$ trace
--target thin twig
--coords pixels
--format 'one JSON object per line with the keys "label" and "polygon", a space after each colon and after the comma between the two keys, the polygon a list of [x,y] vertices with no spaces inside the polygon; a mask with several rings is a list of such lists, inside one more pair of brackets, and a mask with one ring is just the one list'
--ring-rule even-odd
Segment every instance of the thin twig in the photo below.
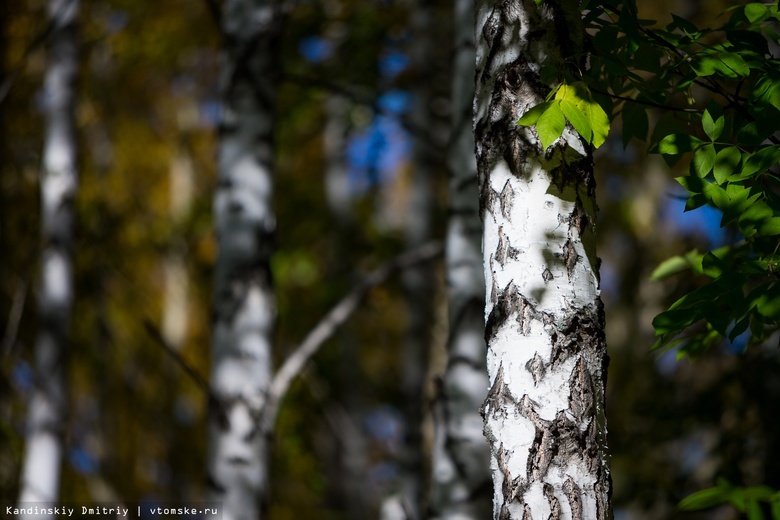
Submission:
{"label": "thin twig", "polygon": [[17,282],[13,297],[12,303],[2,343],[2,351],[4,356],[9,355],[16,341],[20,321],[22,317],[27,291],[27,284],[20,278]]}
{"label": "thin twig", "polygon": [[214,394],[210,385],[204,377],[195,369],[188,364],[183,358],[178,351],[174,348],[166,341],[158,327],[152,323],[149,319],[144,319],[143,324],[147,332],[166,352],[192,379],[209,397],[211,402],[217,402]]}
{"label": "thin twig", "polygon": [[591,86],[590,89],[592,91],[608,97],[638,104],[666,110],[693,113],[700,113],[703,111],[695,108],[685,108],[669,106],[649,101],[640,100],[607,92]]}
{"label": "thin twig", "polygon": [[390,112],[379,107],[376,96],[364,94],[355,89],[346,87],[337,83],[321,78],[285,72],[281,79],[306,87],[312,87],[327,91],[344,97],[357,104],[368,107],[375,114],[395,118],[399,121],[403,128],[409,132],[413,137],[435,150],[440,150],[444,148],[432,138],[429,132],[402,115]]}
{"label": "thin twig", "polygon": [[59,16],[63,13],[70,7],[70,2],[63,4],[59,12],[55,15],[51,16],[48,23],[41,32],[37,34],[33,40],[28,45],[18,63],[9,73],[5,80],[0,87],[0,105],[5,100],[10,91],[14,83],[24,70],[31,54],[39,47],[46,42],[56,29],[61,17]]}
{"label": "thin twig", "polygon": [[275,375],[268,394],[268,399],[262,419],[263,434],[268,435],[273,431],[280,404],[292,382],[301,372],[308,362],[322,346],[353,313],[370,290],[385,281],[395,272],[435,258],[442,253],[444,247],[438,242],[431,242],[406,252],[385,263],[373,271],[349,293],[339,301],[309,333],[284,363]]}

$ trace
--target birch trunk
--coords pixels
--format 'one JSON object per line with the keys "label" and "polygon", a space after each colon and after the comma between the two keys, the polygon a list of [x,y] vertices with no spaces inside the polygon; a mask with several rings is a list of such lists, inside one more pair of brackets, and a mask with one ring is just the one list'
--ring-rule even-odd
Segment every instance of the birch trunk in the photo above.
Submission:
{"label": "birch trunk", "polygon": [[542,101],[550,88],[540,80],[539,69],[562,73],[565,67],[582,66],[583,31],[577,4],[572,0],[548,0],[537,6],[533,0],[480,0],[477,4],[477,78],[475,102],[475,136],[484,229],[483,249],[486,286],[486,319],[487,361],[491,387],[483,409],[486,435],[490,444],[494,491],[494,519],[610,519],[611,482],[607,462],[604,400],[607,360],[603,310],[599,295],[598,260],[595,254],[595,187],[591,152],[570,129],[546,151],[542,149],[534,129],[517,127],[516,122],[526,110]]}
{"label": "birch trunk", "polygon": [[44,112],[46,116],[46,131],[40,187],[41,191],[42,232],[43,244],[38,299],[39,326],[34,355],[36,385],[29,404],[26,439],[20,486],[20,502],[54,502],[58,499],[63,451],[64,418],[67,405],[65,359],[73,297],[72,254],[74,235],[74,201],[77,189],[77,148],[74,116],[78,50],[76,32],[78,0],[51,0],[48,4],[48,13],[55,26],[49,43],[47,68],[44,87]]}
{"label": "birch trunk", "polygon": [[268,439],[261,433],[260,420],[271,378],[272,335],[276,312],[269,265],[275,221],[272,205],[273,183],[273,148],[272,139],[276,68],[274,43],[278,27],[270,0],[228,0],[223,4],[222,23],[224,39],[221,85],[222,111],[218,152],[218,184],[214,201],[214,212],[218,251],[214,292],[211,384],[214,396],[209,419],[208,477],[212,500],[222,502],[222,520],[255,519],[261,518],[268,485]]}
{"label": "birch trunk", "polygon": [[455,0],[455,53],[452,94],[452,136],[448,156],[450,173],[449,192],[450,201],[446,253],[446,264],[449,304],[448,364],[441,383],[440,395],[436,404],[437,420],[433,453],[431,506],[432,518],[444,520],[481,520],[488,517],[491,508],[490,493],[489,447],[482,433],[482,420],[478,411],[486,396],[488,384],[483,318],[485,289],[481,250],[482,225],[479,216],[477,170],[472,129],[472,104],[474,96],[474,0]]}

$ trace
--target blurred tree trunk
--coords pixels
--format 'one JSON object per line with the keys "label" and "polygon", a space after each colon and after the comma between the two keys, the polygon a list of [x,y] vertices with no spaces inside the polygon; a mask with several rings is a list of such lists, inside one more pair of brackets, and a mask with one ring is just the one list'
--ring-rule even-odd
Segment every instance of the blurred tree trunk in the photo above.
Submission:
{"label": "blurred tree trunk", "polygon": [[[339,364],[338,405],[333,406],[333,416],[338,418],[341,425],[334,464],[329,468],[335,478],[331,480],[338,501],[347,512],[347,518],[358,520],[366,519],[367,511],[365,476],[367,469],[367,449],[365,436],[359,427],[363,413],[363,396],[354,386],[360,382],[360,365],[354,361],[358,358],[358,346],[350,330],[342,330],[339,335]],[[325,183],[325,193],[329,211],[335,224],[331,228],[332,253],[329,270],[333,278],[340,283],[353,283],[354,274],[347,260],[358,229],[354,218],[352,194],[349,184],[346,152],[348,140],[348,111],[350,107],[348,100],[334,93],[325,100],[326,124],[324,129]],[[340,2],[331,2],[326,5],[332,15],[338,13]],[[332,41],[335,47],[340,44],[340,40],[335,37]]]}
{"label": "blurred tree trunk", "polygon": [[29,403],[25,449],[20,484],[19,502],[54,502],[58,500],[67,401],[65,359],[73,297],[72,252],[74,237],[74,201],[77,190],[77,148],[74,116],[78,59],[76,24],[79,0],[51,0],[46,8],[54,26],[48,45],[48,64],[45,77],[43,107],[46,118],[46,132],[40,183],[42,240],[41,267],[38,296],[39,328],[34,350],[35,387]]}
{"label": "blurred tree trunk", "polygon": [[455,0],[455,54],[452,90],[452,136],[448,153],[450,175],[449,188],[450,201],[446,255],[446,266],[449,302],[448,364],[442,379],[435,407],[436,417],[432,472],[431,517],[438,519],[478,520],[488,518],[491,510],[489,448],[482,432],[482,419],[478,411],[486,396],[488,384],[484,335],[484,303],[485,289],[481,250],[482,225],[479,214],[478,197],[478,184],[472,127],[472,107],[474,96],[474,0]]}
{"label": "blurred tree trunk", "polygon": [[209,418],[208,476],[212,500],[222,502],[222,520],[255,519],[262,517],[268,486],[268,439],[261,434],[260,422],[272,371],[272,336],[276,313],[270,268],[275,216],[272,207],[273,185],[273,130],[277,72],[275,44],[280,22],[271,0],[227,0],[223,5],[221,20],[224,38],[221,84],[222,111],[218,147],[218,183],[214,201],[214,213],[218,250],[214,290],[211,386],[214,395]]}
{"label": "blurred tree trunk", "polygon": [[[583,66],[583,31],[577,2],[571,0],[547,1],[538,6],[533,0],[477,1],[477,76],[475,106],[475,135],[484,229],[483,248],[486,284],[486,336],[491,387],[484,405],[485,433],[491,446],[494,493],[494,518],[533,520],[552,518],[611,519],[611,483],[607,464],[604,398],[607,360],[603,309],[599,294],[598,260],[595,254],[595,188],[591,150],[570,130],[547,151],[542,149],[534,129],[519,128],[515,122],[527,110],[543,100],[549,89],[538,76],[542,66],[561,81],[566,67]],[[567,146],[580,151],[565,153]]]}
{"label": "blurred tree trunk", "polygon": [[[399,507],[384,507],[384,520],[399,518],[398,512],[403,510],[402,519],[415,520],[422,518],[424,465],[422,433],[424,390],[433,311],[434,276],[430,265],[418,265],[404,271],[401,276],[409,319],[403,350],[401,384],[405,425],[405,437],[400,456],[401,468],[398,496],[388,500],[400,500]],[[408,193],[409,200],[404,231],[405,248],[412,249],[419,247],[430,240],[432,204],[431,179],[434,161],[430,144],[418,138],[414,142],[411,177]],[[411,117],[416,128],[431,134],[430,106],[432,95],[431,83],[432,7],[429,0],[419,0],[412,5],[411,23],[415,42],[410,57],[416,80],[413,91],[414,105]]]}

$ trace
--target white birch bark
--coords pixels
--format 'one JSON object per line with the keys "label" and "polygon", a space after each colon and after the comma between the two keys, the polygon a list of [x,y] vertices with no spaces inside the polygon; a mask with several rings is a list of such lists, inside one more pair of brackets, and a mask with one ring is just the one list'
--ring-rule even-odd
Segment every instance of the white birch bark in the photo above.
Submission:
{"label": "white birch bark", "polygon": [[595,254],[595,187],[591,152],[573,131],[566,130],[560,140],[543,151],[534,129],[517,127],[516,122],[525,111],[543,100],[550,87],[541,82],[539,74],[542,65],[553,72],[582,65],[582,28],[577,3],[572,0],[546,0],[538,7],[533,0],[480,0],[477,4],[477,78],[475,102],[475,135],[484,229],[483,248],[486,285],[486,319],[487,361],[491,387],[483,409],[486,435],[490,443],[494,490],[494,519],[610,519],[611,485],[607,462],[604,399],[607,360],[603,311],[599,295],[598,260]]}
{"label": "white birch bark", "polygon": [[276,312],[269,265],[275,221],[272,205],[273,185],[273,152],[272,139],[276,68],[274,44],[279,23],[270,0],[228,0],[223,4],[222,25],[224,40],[221,85],[222,111],[218,152],[218,185],[214,200],[214,212],[218,249],[214,292],[211,383],[214,399],[210,408],[208,474],[211,499],[222,503],[222,520],[255,519],[261,518],[268,485],[268,438],[262,434],[259,424],[271,379],[272,334]]}
{"label": "white birch bark", "polygon": [[78,52],[76,29],[78,0],[50,0],[46,9],[55,26],[50,38],[44,88],[44,111],[46,118],[46,130],[40,186],[43,242],[38,299],[39,328],[34,351],[35,389],[29,403],[25,447],[20,485],[19,502],[55,502],[59,495],[61,463],[63,453],[64,419],[67,404],[65,358],[73,297],[72,252],[74,237],[74,201],[77,189],[77,149],[74,115]]}
{"label": "white birch bark", "polygon": [[446,264],[449,304],[448,364],[442,379],[438,398],[433,451],[431,504],[431,518],[445,520],[480,520],[488,517],[491,509],[489,447],[482,433],[482,420],[479,411],[487,393],[488,379],[485,363],[486,353],[483,316],[485,288],[481,249],[482,225],[479,214],[477,169],[472,128],[472,104],[474,96],[474,0],[455,0],[455,53],[452,90],[452,136],[448,156],[450,174],[449,189],[450,202],[447,233]]}

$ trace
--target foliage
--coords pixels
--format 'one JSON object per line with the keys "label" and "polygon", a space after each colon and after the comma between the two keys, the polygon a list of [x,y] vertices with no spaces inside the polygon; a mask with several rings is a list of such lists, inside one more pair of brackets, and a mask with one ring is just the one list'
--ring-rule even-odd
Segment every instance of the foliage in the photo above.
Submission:
{"label": "foliage", "polygon": [[583,82],[575,82],[570,84],[562,83],[550,92],[546,101],[531,108],[518,120],[518,124],[524,126],[535,125],[543,148],[546,149],[562,136],[567,120],[581,137],[595,148],[600,147],[606,139],[609,129],[609,118],[602,108],[594,99],[587,85]]}
{"label": "foliage", "polygon": [[706,281],[702,286],[681,297],[653,321],[657,339],[654,348],[669,348],[678,344],[680,355],[698,355],[727,338],[732,343],[745,333],[752,345],[766,340],[780,326],[780,286],[777,275],[780,226],[780,179],[777,168],[780,157],[780,143],[774,135],[780,120],[780,78],[777,59],[771,54],[768,45],[780,42],[780,36],[772,27],[780,17],[776,6],[753,3],[728,9],[726,22],[715,28],[699,28],[688,20],[672,15],[672,22],[662,28],[653,27],[655,21],[638,18],[635,2],[605,1],[588,4],[584,17],[591,37],[591,67],[584,77],[613,116],[622,115],[622,139],[625,148],[631,139],[648,140],[649,123],[648,108],[659,108],[675,115],[659,117],[650,138],[651,152],[661,154],[670,162],[687,161],[689,173],[676,179],[687,193],[686,212],[708,204],[722,212],[721,227],[730,227],[739,238],[725,248],[671,258],[657,268],[652,277],[657,280],[688,270]]}
{"label": "foliage", "polygon": [[[742,513],[745,513],[749,520],[761,520],[768,518],[775,520],[780,520],[780,493],[765,486],[743,487],[735,487],[724,480],[720,480],[717,486],[699,491],[687,497],[679,503],[679,508],[684,511],[702,510],[724,504],[730,504]],[[767,503],[771,511],[771,517],[766,517],[760,503]]]}
{"label": "foliage", "polygon": [[[730,245],[702,253],[697,250],[665,260],[651,275],[655,281],[688,271],[705,283],[681,297],[653,320],[657,349],[667,349],[679,344],[678,356],[697,356],[726,339],[733,343],[745,334],[749,345],[766,341],[780,327],[780,286],[777,275],[780,226],[780,142],[776,137],[780,112],[780,79],[777,59],[770,51],[770,44],[777,45],[780,37],[774,28],[780,17],[777,6],[754,3],[732,7],[724,15],[728,20],[714,29],[700,27],[672,14],[672,22],[660,29],[653,21],[638,18],[635,1],[617,2],[609,0],[586,6],[585,18],[591,39],[591,67],[584,77],[613,115],[622,117],[622,140],[624,149],[632,139],[651,142],[650,152],[663,155],[670,164],[681,161],[688,165],[688,175],[675,178],[687,193],[685,211],[694,210],[706,204],[721,211],[721,227],[731,228],[736,239]],[[765,518],[760,502],[769,503],[773,519],[780,519],[780,493],[766,486],[735,487],[722,480],[715,486],[690,495],[678,505],[682,511],[703,509],[730,503],[751,520]],[[665,110],[649,136],[648,108]]]}

